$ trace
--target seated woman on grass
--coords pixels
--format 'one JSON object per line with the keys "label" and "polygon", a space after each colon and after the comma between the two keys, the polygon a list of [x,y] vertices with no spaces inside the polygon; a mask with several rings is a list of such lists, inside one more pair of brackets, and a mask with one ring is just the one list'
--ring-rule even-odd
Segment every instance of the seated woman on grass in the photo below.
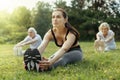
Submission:
{"label": "seated woman on grass", "polygon": [[63,9],[59,8],[57,8],[53,11],[52,16],[52,24],[53,28],[48,31],[45,35],[41,44],[38,48],[38,49],[41,55],[44,51],[50,41],[53,40],[55,41],[56,46],[60,47],[52,56],[47,59],[42,59],[44,60],[40,61],[40,67],[42,70],[46,70],[50,68],[56,68],[58,66],[65,66],[66,64],[73,63],[79,61],[81,61],[83,57],[82,54],[83,54],[81,48],[80,49],[78,38],[79,40],[79,34],[77,30],[70,25],[68,21],[68,17],[66,13]]}
{"label": "seated woman on grass", "polygon": [[[23,50],[21,49],[20,48],[26,45],[30,45],[30,49],[37,49],[40,44],[41,44],[42,40],[41,36],[38,34],[37,35],[37,30],[36,32],[35,28],[31,27],[28,29],[28,35],[24,38],[25,39],[21,41],[14,46],[14,51],[18,53],[18,51],[22,52],[21,55],[23,55],[25,51],[21,51]],[[20,50],[19,51],[19,49],[20,49]]]}
{"label": "seated woman on grass", "polygon": [[97,40],[96,38],[94,45],[94,46],[97,51],[108,51],[116,49],[116,44],[114,38],[115,33],[111,30],[110,29],[109,24],[105,22],[103,23],[99,26],[99,31],[96,35]]}

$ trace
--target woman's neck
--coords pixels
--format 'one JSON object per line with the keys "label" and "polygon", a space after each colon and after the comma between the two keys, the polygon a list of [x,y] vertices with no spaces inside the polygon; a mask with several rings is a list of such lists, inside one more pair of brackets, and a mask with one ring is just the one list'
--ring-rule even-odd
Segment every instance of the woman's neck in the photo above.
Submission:
{"label": "woman's neck", "polygon": [[106,35],[108,34],[103,34],[104,37],[108,36]]}
{"label": "woman's neck", "polygon": [[64,33],[68,30],[67,29],[64,25],[64,27],[53,27],[53,29],[59,33]]}

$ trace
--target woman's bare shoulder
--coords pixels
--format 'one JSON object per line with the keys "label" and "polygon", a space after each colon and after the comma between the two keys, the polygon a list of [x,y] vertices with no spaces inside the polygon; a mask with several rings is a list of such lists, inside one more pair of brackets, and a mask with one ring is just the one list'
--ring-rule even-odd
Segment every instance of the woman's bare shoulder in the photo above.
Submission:
{"label": "woman's bare shoulder", "polygon": [[46,39],[52,39],[52,35],[51,30],[50,28],[46,33],[44,37]]}

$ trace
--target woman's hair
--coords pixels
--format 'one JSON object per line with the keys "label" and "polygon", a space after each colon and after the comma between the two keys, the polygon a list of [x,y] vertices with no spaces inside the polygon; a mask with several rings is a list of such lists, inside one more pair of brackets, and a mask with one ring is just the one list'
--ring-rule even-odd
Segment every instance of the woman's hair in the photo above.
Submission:
{"label": "woman's hair", "polygon": [[37,30],[36,32],[35,28],[31,27],[28,29],[28,33],[30,31],[31,32],[35,32],[33,33],[37,34]]}
{"label": "woman's hair", "polygon": [[100,32],[103,27],[108,28],[109,31],[110,29],[110,27],[108,23],[106,22],[102,22],[104,23],[101,23],[99,27],[99,30]]}
{"label": "woman's hair", "polygon": [[[78,31],[68,22],[67,23],[66,21],[65,26],[69,31],[75,35],[78,40],[80,36],[80,35]],[[64,12],[66,11],[61,8],[55,8],[54,12],[55,11],[61,11],[64,18],[67,19],[68,19],[68,16],[66,12]]]}

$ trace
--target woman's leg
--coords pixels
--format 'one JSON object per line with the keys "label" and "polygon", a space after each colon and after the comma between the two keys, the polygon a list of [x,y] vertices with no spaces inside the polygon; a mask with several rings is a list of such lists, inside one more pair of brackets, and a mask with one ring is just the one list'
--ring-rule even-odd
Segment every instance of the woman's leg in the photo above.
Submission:
{"label": "woman's leg", "polygon": [[55,63],[53,66],[55,68],[58,66],[65,66],[66,64],[73,63],[79,61],[83,60],[82,59],[82,55],[83,56],[81,51],[79,50],[72,50],[74,51],[70,51],[64,54],[62,58],[61,58],[56,62]]}
{"label": "woman's leg", "polygon": [[99,40],[95,40],[94,43],[94,47],[97,52],[99,49],[99,45],[100,47],[99,42]]}
{"label": "woman's leg", "polygon": [[103,52],[104,52],[105,48],[105,42],[101,40],[99,44],[100,46],[100,51]]}
{"label": "woman's leg", "polygon": [[94,45],[95,50],[98,51],[103,52],[105,48],[105,46],[104,41],[100,40],[95,40]]}
{"label": "woman's leg", "polygon": [[106,47],[105,46],[105,51],[108,51],[116,49],[116,46],[115,45],[111,45]]}

